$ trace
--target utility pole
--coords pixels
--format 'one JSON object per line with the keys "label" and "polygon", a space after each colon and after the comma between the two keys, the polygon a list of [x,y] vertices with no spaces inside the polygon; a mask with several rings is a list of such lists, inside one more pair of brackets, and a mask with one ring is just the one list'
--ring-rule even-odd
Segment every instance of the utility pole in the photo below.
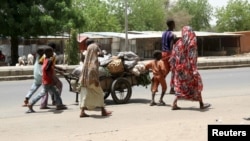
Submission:
{"label": "utility pole", "polygon": [[128,40],[128,16],[127,13],[128,15],[127,11],[128,7],[127,2],[127,0],[125,0],[125,47],[126,51],[129,51]]}

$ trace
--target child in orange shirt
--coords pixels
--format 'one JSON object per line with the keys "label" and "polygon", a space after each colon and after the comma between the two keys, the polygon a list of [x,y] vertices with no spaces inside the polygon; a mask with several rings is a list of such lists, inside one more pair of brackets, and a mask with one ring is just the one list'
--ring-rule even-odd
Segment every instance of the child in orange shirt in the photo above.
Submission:
{"label": "child in orange shirt", "polygon": [[159,50],[155,50],[153,54],[154,60],[145,65],[146,69],[151,69],[153,74],[151,86],[152,95],[152,99],[150,105],[151,106],[157,105],[156,104],[155,99],[155,95],[157,91],[158,93],[158,86],[161,85],[162,89],[161,95],[160,98],[158,105],[165,105],[165,101],[164,103],[163,98],[167,89],[167,86],[165,78],[167,74],[167,71],[163,61],[161,60],[162,56],[161,51]]}

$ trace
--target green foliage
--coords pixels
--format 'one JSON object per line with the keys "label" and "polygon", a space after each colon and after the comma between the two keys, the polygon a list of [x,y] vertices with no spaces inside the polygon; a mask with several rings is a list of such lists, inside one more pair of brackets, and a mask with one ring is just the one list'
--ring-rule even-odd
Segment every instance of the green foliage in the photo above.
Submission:
{"label": "green foliage", "polygon": [[204,30],[210,28],[210,24],[209,22],[211,19],[212,14],[213,16],[213,10],[212,6],[208,3],[208,0],[178,0],[174,8],[174,12],[183,11],[189,12],[188,13],[190,16],[191,14],[191,19],[189,23],[188,24],[192,26],[194,29],[195,30]]}
{"label": "green foliage", "polygon": [[86,20],[86,24],[85,25],[82,29],[81,32],[104,32],[106,31],[117,32],[121,31],[121,27],[116,17],[112,14],[111,14],[109,10],[106,2],[101,0],[76,0],[75,8],[80,10],[81,8],[82,12],[82,13]]}
{"label": "green foliage", "polygon": [[133,1],[135,0],[130,0],[130,1],[129,5],[132,10],[130,12],[128,16],[129,20],[129,29],[131,30],[148,31],[146,30],[153,31],[159,31],[164,30],[166,26],[165,21],[166,21],[165,16],[164,10],[165,10],[164,4],[165,0],[139,0]]}
{"label": "green foliage", "polygon": [[140,75],[136,77],[138,84],[139,85],[141,85],[147,88],[148,85],[151,84],[151,79],[149,71],[148,72],[141,74]]}
{"label": "green foliage", "polygon": [[71,31],[71,37],[68,44],[67,44],[66,48],[66,52],[65,52],[67,57],[67,61],[69,65],[75,65],[79,64],[79,49],[77,39],[77,33],[73,28]]}
{"label": "green foliage", "polygon": [[34,37],[41,35],[56,35],[62,32],[68,31],[72,28],[80,28],[83,26],[84,22],[82,15],[78,15],[76,10],[71,6],[71,0],[49,0],[45,1],[41,0],[13,0],[9,1],[5,0],[1,1],[0,10],[1,8],[0,15],[0,35],[2,35],[11,37],[11,57],[13,66],[17,62],[18,54],[18,38],[21,37],[29,38],[33,36]]}
{"label": "green foliage", "polygon": [[246,0],[230,0],[227,5],[226,7],[223,7],[216,9],[217,26],[217,30],[220,32],[231,31],[231,32],[235,31],[239,31],[250,30],[250,23],[249,25],[250,17],[250,5],[248,1]]}
{"label": "green foliage", "polygon": [[[133,31],[133,30],[142,31],[150,30],[155,31],[164,30],[166,26],[165,25],[166,18],[165,17],[165,4],[167,0],[127,0],[127,4],[128,8],[127,7],[128,19],[128,30]],[[125,27],[125,0],[121,1],[122,0],[106,0],[109,5],[109,11],[111,11],[111,13],[115,15],[118,20],[120,25],[121,25],[124,32]]]}

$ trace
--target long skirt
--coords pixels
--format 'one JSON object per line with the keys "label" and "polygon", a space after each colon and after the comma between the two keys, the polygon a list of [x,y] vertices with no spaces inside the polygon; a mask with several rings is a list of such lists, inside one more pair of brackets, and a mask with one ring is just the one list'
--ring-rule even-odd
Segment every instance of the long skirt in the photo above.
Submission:
{"label": "long skirt", "polygon": [[100,85],[97,87],[96,88],[95,84],[91,84],[90,86],[86,87],[81,87],[80,94],[80,102],[79,104],[80,108],[86,107],[88,110],[92,110],[98,107],[103,107],[105,106],[104,101],[104,93]]}

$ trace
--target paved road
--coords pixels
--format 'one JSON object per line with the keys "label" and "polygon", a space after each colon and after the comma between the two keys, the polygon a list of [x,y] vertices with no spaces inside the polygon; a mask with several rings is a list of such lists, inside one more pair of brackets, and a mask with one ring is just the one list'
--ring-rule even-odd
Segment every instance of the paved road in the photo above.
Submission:
{"label": "paved road", "polygon": [[[1,140],[8,141],[31,141],[35,140],[40,141],[58,141],[56,140],[67,141],[71,140],[78,141],[104,141],[108,140],[123,141],[150,141],[154,140],[161,141],[207,141],[207,124],[250,124],[250,121],[243,120],[243,117],[250,116],[249,108],[250,95],[249,91],[250,81],[250,68],[238,68],[234,69],[200,70],[205,85],[203,94],[205,102],[211,103],[212,107],[206,111],[199,111],[197,102],[184,101],[180,101],[179,105],[184,110],[176,111],[172,111],[170,107],[174,97],[173,95],[166,95],[165,100],[168,106],[157,106],[149,107],[150,90],[143,87],[134,87],[133,90],[132,98],[128,104],[118,105],[114,104],[110,98],[106,101],[108,109],[113,111],[113,116],[105,118],[101,117],[99,111],[91,111],[87,112],[93,117],[83,119],[79,118],[79,107],[74,102],[74,93],[68,92],[68,87],[64,87],[63,97],[64,103],[68,105],[68,110],[58,112],[53,109],[47,110],[41,110],[35,105],[36,114],[25,114],[26,108],[22,107],[23,98],[32,80],[18,81],[12,81],[0,82],[1,93],[0,94],[0,123],[1,121],[0,132]],[[66,82],[62,78],[64,86],[68,86]]]}

